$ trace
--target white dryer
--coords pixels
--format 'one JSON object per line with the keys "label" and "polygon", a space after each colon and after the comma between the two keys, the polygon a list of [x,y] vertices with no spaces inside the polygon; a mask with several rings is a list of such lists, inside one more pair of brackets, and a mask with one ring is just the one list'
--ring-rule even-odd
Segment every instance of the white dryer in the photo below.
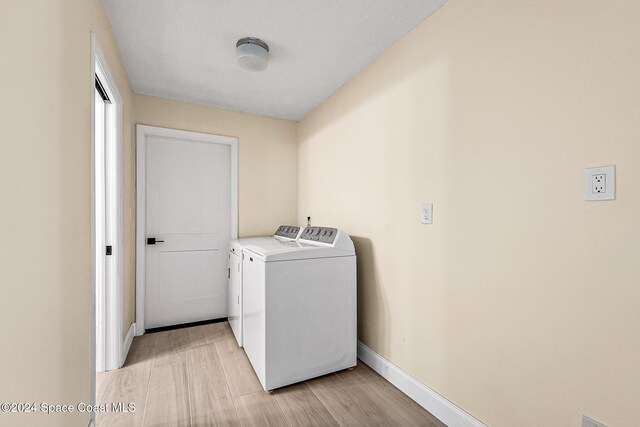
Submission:
{"label": "white dryer", "polygon": [[306,227],[296,242],[265,241],[248,243],[244,248],[243,273],[243,288],[244,348],[263,388],[269,390],[355,366],[357,343],[356,320],[356,257],[352,241],[346,233],[335,228],[317,227]]}
{"label": "white dryer", "polygon": [[273,236],[250,237],[231,240],[229,252],[228,281],[228,319],[239,346],[243,347],[243,332],[242,309],[243,296],[242,285],[242,262],[243,250],[246,245],[254,243],[259,244],[260,242],[283,241],[294,242],[301,232],[301,227],[281,225]]}

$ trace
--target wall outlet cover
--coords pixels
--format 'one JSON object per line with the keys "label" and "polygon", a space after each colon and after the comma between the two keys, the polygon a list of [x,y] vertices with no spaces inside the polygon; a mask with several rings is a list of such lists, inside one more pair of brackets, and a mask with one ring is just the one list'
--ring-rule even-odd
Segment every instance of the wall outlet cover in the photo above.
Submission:
{"label": "wall outlet cover", "polygon": [[610,166],[593,168],[588,168],[585,170],[584,183],[584,193],[586,201],[590,201],[615,200],[615,166]]}
{"label": "wall outlet cover", "polygon": [[432,224],[433,220],[433,204],[431,203],[424,203],[422,204],[421,205],[421,224]]}

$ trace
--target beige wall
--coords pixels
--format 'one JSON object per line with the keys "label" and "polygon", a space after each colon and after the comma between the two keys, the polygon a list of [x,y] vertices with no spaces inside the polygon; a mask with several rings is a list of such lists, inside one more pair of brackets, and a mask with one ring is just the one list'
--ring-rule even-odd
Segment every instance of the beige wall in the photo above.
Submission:
{"label": "beige wall", "polygon": [[272,234],[279,224],[296,222],[297,200],[297,124],[291,121],[276,119],[224,109],[135,94],[135,123],[235,137],[239,138],[239,235],[244,236]]}
{"label": "beige wall", "polygon": [[[0,15],[0,96],[0,132],[2,139],[0,146],[0,237],[0,312],[3,320],[0,324],[0,402],[90,403],[91,324],[90,305],[90,127],[92,90],[90,30],[96,33],[124,101],[125,145],[131,152],[131,92],[100,0],[75,0],[39,1],[3,0]],[[88,425],[88,414],[67,415],[0,414],[0,425],[25,426],[41,425],[56,426]],[[132,204],[130,193],[125,200],[125,210]],[[124,154],[127,167],[131,165],[131,154]],[[131,170],[127,169],[125,179],[131,179]]]}
{"label": "beige wall", "polygon": [[[355,237],[359,259],[359,339],[490,426],[578,426],[583,413],[612,426],[636,426],[640,417],[640,309],[640,227],[640,30],[640,1],[488,1],[452,0],[301,121],[299,129],[299,221],[310,214],[314,223],[342,227]],[[617,200],[610,202],[583,202],[583,168],[611,164],[617,166]],[[419,203],[434,202],[434,225],[419,225]]]}

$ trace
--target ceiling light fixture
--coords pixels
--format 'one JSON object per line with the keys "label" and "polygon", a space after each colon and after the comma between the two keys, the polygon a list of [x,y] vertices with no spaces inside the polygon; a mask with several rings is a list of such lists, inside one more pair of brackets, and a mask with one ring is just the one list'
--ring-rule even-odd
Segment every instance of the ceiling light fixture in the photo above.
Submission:
{"label": "ceiling light fixture", "polygon": [[263,41],[257,38],[249,37],[245,37],[238,40],[236,44],[237,56],[239,65],[243,68],[250,71],[264,71],[267,67],[269,49],[268,45]]}

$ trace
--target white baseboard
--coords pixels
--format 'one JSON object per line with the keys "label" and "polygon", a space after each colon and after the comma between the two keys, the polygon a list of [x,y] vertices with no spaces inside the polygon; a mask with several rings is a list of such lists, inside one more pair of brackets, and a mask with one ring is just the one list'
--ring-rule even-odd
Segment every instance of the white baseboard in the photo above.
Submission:
{"label": "white baseboard", "polygon": [[131,346],[136,329],[136,324],[135,322],[131,324],[127,334],[124,340],[122,348],[122,352],[120,364],[120,368],[124,365],[127,356]]}
{"label": "white baseboard", "polygon": [[424,408],[449,427],[487,427],[487,426],[442,396],[419,381],[411,375],[360,342],[358,342],[358,358],[392,384]]}
{"label": "white baseboard", "polygon": [[145,330],[144,327],[140,326],[137,325],[137,323],[133,323],[136,325],[135,332],[135,336],[141,336],[145,334]]}

